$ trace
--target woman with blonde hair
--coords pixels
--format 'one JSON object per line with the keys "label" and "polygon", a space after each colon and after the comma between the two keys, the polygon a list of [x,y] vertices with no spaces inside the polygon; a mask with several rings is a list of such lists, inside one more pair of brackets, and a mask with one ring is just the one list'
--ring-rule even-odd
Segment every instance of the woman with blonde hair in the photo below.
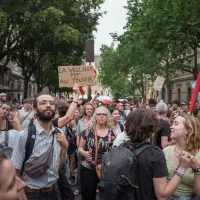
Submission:
{"label": "woman with blonde hair", "polygon": [[171,139],[175,141],[176,145],[167,147],[163,150],[165,155],[168,171],[169,174],[167,178],[171,180],[174,175],[174,171],[179,167],[179,159],[182,154],[186,154],[183,151],[187,153],[188,158],[192,158],[190,162],[190,167],[186,170],[180,171],[180,173],[182,180],[170,200],[179,200],[177,199],[185,200],[189,200],[193,199],[196,195],[200,195],[200,138],[200,123],[195,117],[191,116],[185,117],[179,116],[175,119],[171,129]]}
{"label": "woman with blonde hair", "polygon": [[78,150],[80,154],[84,156],[84,160],[81,163],[81,182],[82,200],[95,200],[96,198],[96,191],[97,185],[99,181],[96,171],[95,166],[101,164],[104,153],[110,150],[112,146],[113,141],[115,138],[115,136],[112,130],[112,119],[111,115],[109,111],[106,107],[98,107],[94,113],[92,119],[91,125],[85,130],[84,130],[82,134],[80,143],[79,148]]}
{"label": "woman with blonde hair", "polygon": [[[94,111],[94,108],[92,103],[88,102],[83,106],[82,110],[82,114],[83,116],[78,122],[77,129],[77,133],[76,142],[78,148],[79,146],[82,132],[87,128],[89,127],[89,125],[91,122]],[[76,184],[74,192],[75,197],[76,196],[78,196],[81,191],[80,171],[81,164],[79,163],[83,160],[83,156],[79,154],[78,155],[78,166],[77,171]]]}

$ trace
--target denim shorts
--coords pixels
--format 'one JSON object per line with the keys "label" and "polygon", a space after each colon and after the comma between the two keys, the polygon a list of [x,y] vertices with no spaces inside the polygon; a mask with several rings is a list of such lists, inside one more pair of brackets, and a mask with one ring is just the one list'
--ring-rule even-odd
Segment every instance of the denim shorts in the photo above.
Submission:
{"label": "denim shorts", "polygon": [[180,197],[175,197],[173,196],[168,199],[170,200],[191,200],[196,197],[194,196],[196,195],[188,195]]}

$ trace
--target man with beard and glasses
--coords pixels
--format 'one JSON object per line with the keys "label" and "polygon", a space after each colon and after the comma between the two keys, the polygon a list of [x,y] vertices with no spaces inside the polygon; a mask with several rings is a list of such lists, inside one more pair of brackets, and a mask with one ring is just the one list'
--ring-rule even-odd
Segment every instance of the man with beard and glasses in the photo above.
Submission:
{"label": "man with beard and glasses", "polygon": [[29,199],[34,200],[34,199],[41,200],[61,200],[57,182],[59,176],[58,172],[59,168],[63,165],[66,155],[68,147],[68,143],[63,133],[58,133],[58,132],[52,123],[52,119],[54,118],[56,109],[56,103],[53,97],[49,95],[40,95],[33,102],[37,118],[35,119],[34,124],[36,130],[36,134],[34,138],[32,137],[35,141],[31,156],[25,163],[30,163],[35,159],[40,157],[47,152],[50,147],[53,146],[53,158],[51,162],[50,166],[44,174],[36,178],[30,177],[23,169],[23,163],[25,159],[26,144],[28,136],[28,128],[19,133],[18,145],[15,146],[13,153],[12,160],[16,170],[18,177],[21,173],[21,177],[26,184],[25,192],[21,198],[23,200]]}

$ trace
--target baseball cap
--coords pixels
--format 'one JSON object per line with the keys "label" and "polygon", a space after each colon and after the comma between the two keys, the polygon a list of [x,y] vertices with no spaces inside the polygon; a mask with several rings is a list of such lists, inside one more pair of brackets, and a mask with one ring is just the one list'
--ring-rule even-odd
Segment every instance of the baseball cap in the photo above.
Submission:
{"label": "baseball cap", "polygon": [[187,101],[183,101],[182,100],[181,105],[189,105],[189,102]]}
{"label": "baseball cap", "polygon": [[110,101],[106,99],[105,98],[102,102],[102,104],[106,105],[110,105]]}

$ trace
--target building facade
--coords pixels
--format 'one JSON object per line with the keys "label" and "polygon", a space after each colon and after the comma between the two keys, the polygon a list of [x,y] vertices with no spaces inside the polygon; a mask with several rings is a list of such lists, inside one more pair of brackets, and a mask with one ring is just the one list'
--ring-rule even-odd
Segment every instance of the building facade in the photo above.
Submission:
{"label": "building facade", "polygon": [[[171,95],[171,101],[176,100],[180,101],[178,102],[186,101],[190,101],[192,96],[193,89],[191,86],[190,81],[191,83],[194,79],[192,74],[184,73],[182,73],[178,76],[172,79],[172,83],[173,82],[171,90],[170,89]],[[167,87],[165,83],[164,85],[161,92],[159,92],[159,94],[158,99],[162,99],[166,102],[169,102],[167,91]]]}
{"label": "building facade", "polygon": [[[9,100],[22,100],[24,96],[24,82],[23,77],[21,74],[21,70],[16,63],[10,62],[9,62],[4,72],[0,74],[0,93],[2,92],[8,94]],[[34,96],[37,92],[37,86],[34,82],[34,79],[31,78],[28,84],[28,86],[27,97],[30,98]],[[2,66],[5,62],[5,59],[2,59],[0,63]]]}

